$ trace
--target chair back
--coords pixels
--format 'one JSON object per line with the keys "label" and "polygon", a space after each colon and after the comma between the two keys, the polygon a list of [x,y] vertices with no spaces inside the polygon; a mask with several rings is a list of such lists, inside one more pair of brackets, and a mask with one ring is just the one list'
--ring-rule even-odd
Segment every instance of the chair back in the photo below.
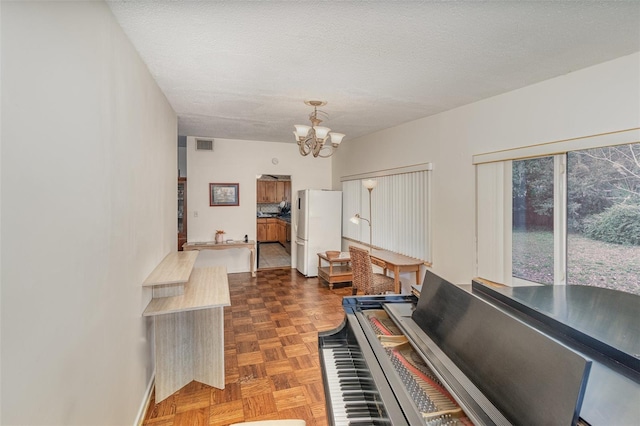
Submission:
{"label": "chair back", "polygon": [[364,294],[370,294],[373,280],[373,270],[370,256],[368,251],[351,245],[349,247],[350,258],[352,270],[352,284],[354,291],[360,290],[364,292]]}

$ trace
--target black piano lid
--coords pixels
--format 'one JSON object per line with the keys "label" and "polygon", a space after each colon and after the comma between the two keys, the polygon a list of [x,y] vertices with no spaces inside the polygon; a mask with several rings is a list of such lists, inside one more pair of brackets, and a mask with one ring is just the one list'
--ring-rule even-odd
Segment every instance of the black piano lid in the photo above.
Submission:
{"label": "black piano lid", "polygon": [[474,294],[468,292],[427,271],[418,304],[411,318],[440,348],[513,424],[576,424],[579,415],[591,365],[590,361],[536,329]]}
{"label": "black piano lid", "polygon": [[489,287],[479,282],[473,281],[473,291],[486,296],[524,313],[614,360],[640,374],[640,296],[604,288],[576,285],[552,286],[498,287]]}
{"label": "black piano lid", "polygon": [[495,288],[473,281],[473,292],[492,303],[498,305],[592,360],[592,366],[588,381],[580,417],[592,425],[637,425],[640,418],[640,377],[638,370],[638,296],[607,289],[581,286]]}

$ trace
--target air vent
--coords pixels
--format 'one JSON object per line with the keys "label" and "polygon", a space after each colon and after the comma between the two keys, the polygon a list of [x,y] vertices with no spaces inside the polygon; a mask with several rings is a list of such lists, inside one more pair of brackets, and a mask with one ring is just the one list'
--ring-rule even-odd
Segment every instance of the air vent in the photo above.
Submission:
{"label": "air vent", "polygon": [[201,139],[196,139],[196,150],[201,151],[213,151],[213,140]]}

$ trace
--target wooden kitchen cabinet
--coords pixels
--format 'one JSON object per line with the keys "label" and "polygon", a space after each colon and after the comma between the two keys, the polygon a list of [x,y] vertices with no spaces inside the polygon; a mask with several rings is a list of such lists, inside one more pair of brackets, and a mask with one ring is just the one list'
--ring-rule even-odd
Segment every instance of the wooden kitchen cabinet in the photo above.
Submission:
{"label": "wooden kitchen cabinet", "polygon": [[266,241],[266,230],[267,228],[266,219],[257,219],[257,242],[262,242]]}
{"label": "wooden kitchen cabinet", "polygon": [[279,220],[277,224],[277,226],[278,242],[284,247],[286,244],[286,238],[287,234],[286,233],[286,222]]}
{"label": "wooden kitchen cabinet", "polygon": [[286,201],[291,202],[291,181],[278,181],[276,185],[276,198],[278,203],[282,201]]}
{"label": "wooden kitchen cabinet", "polygon": [[278,241],[278,222],[280,222],[276,219],[267,219],[267,228],[266,233],[267,241],[271,241],[273,242]]}
{"label": "wooden kitchen cabinet", "polygon": [[275,194],[276,202],[280,203],[281,201],[285,201],[284,181],[279,181],[277,182],[276,183],[276,190]]}
{"label": "wooden kitchen cabinet", "polygon": [[265,202],[270,203],[274,203],[278,202],[276,196],[276,186],[277,182],[273,181],[267,181],[265,185],[266,190],[265,191]]}
{"label": "wooden kitchen cabinet", "polygon": [[258,179],[257,184],[257,203],[263,203],[264,201],[266,188],[265,183],[264,181],[259,181]]}
{"label": "wooden kitchen cabinet", "polygon": [[262,204],[272,204],[279,203],[282,201],[291,201],[291,181],[277,181],[257,180],[257,203]]}
{"label": "wooden kitchen cabinet", "polygon": [[278,224],[279,220],[274,218],[268,218],[264,219],[257,219],[257,242],[278,242]]}
{"label": "wooden kitchen cabinet", "polygon": [[284,191],[285,201],[291,202],[291,181],[284,181]]}
{"label": "wooden kitchen cabinet", "polygon": [[257,203],[275,203],[280,201],[276,201],[276,181],[263,181],[257,180]]}

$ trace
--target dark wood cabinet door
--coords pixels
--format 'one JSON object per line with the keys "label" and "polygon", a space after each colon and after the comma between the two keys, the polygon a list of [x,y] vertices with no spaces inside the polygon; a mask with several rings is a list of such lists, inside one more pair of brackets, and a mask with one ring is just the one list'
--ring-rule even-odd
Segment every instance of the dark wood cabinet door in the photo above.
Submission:
{"label": "dark wood cabinet door", "polygon": [[257,226],[257,240],[258,242],[262,242],[267,241],[267,224],[265,223],[258,223]]}
{"label": "dark wood cabinet door", "polygon": [[269,241],[274,242],[278,240],[277,225],[276,223],[267,223],[267,232],[266,230],[267,236],[266,235],[267,241]]}
{"label": "dark wood cabinet door", "polygon": [[178,247],[178,251],[183,251],[182,247],[187,241],[187,177],[178,177],[177,199],[178,211],[177,216],[178,234],[177,232]]}
{"label": "dark wood cabinet door", "polygon": [[281,201],[285,201],[285,182],[281,181],[277,181],[279,182],[276,182],[276,191],[275,196],[276,202],[280,203]]}
{"label": "dark wood cabinet door", "polygon": [[276,181],[265,181],[265,192],[266,190],[265,198],[265,202],[269,203],[273,203],[277,202],[276,199]]}

